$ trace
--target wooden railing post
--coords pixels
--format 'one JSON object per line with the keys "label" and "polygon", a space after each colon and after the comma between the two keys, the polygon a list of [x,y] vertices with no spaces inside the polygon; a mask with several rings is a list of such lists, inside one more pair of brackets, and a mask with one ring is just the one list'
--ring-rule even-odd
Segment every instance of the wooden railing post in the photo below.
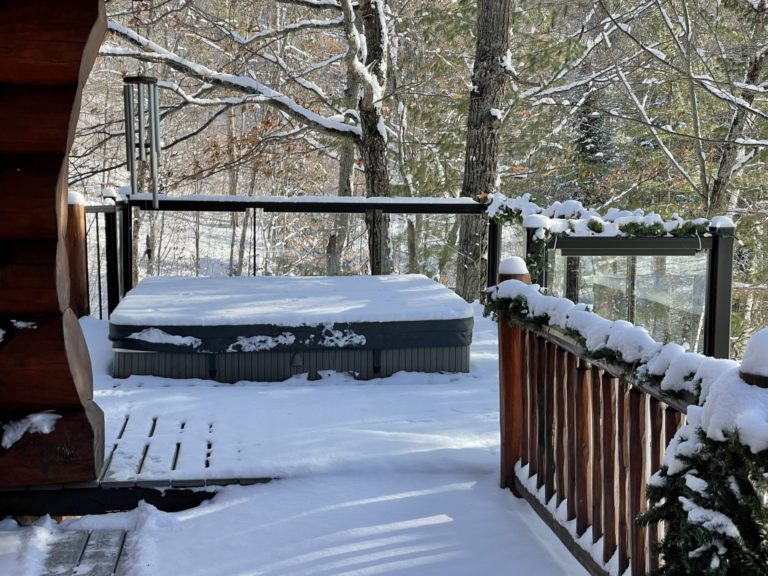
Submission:
{"label": "wooden railing post", "polygon": [[[514,470],[515,464],[522,458],[523,416],[524,357],[522,330],[520,326],[510,324],[502,318],[498,325],[500,396],[501,467],[500,484],[501,488],[510,488],[516,493],[514,482],[515,474]],[[512,278],[530,284],[530,277],[524,262],[519,258],[511,258],[502,262],[499,267],[499,283]]]}
{"label": "wooden railing post", "polygon": [[633,574],[646,574],[647,530],[636,523],[635,518],[646,509],[647,460],[646,453],[647,440],[646,431],[646,395],[642,392],[632,389],[629,394],[629,448],[631,457],[629,464],[629,496],[630,518],[628,519],[630,532],[630,559]]}
{"label": "wooden railing post", "polygon": [[576,486],[576,532],[579,537],[592,525],[591,493],[593,456],[590,451],[591,439],[591,366],[585,359],[580,359],[577,368],[576,391],[575,405],[576,411],[576,452],[573,457],[575,458]]}
{"label": "wooden railing post", "polygon": [[90,310],[87,271],[87,262],[85,228],[85,211],[84,202],[81,195],[70,194],[68,209],[68,219],[65,240],[67,248],[70,282],[70,295],[69,306],[78,318],[90,315]]}

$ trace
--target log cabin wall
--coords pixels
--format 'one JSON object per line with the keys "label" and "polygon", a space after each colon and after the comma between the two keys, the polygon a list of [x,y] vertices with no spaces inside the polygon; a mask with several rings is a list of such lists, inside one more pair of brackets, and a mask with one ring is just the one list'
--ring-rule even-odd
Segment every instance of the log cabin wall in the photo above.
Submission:
{"label": "log cabin wall", "polygon": [[80,109],[81,94],[105,32],[104,6],[102,0],[0,0],[0,336],[0,424],[20,420],[30,414],[50,410],[61,416],[50,434],[27,433],[9,448],[0,448],[0,486],[21,486],[94,480],[103,462],[103,414],[92,400],[92,372],[85,341],[76,315],[71,308],[79,283],[71,281],[69,261],[77,262],[77,255],[69,254],[78,243],[67,237],[67,161]]}

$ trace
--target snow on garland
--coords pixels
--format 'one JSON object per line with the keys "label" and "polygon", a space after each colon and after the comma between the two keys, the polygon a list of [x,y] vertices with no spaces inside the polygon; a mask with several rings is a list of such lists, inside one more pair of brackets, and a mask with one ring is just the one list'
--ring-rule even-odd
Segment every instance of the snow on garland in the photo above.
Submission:
{"label": "snow on garland", "polygon": [[733,220],[726,216],[716,216],[711,220],[704,218],[686,220],[675,213],[670,220],[652,212],[647,214],[641,209],[630,211],[611,208],[604,215],[593,209],[585,208],[578,200],[567,200],[563,202],[555,202],[545,209],[531,201],[530,193],[519,197],[509,198],[500,193],[493,193],[487,209],[488,216],[499,223],[514,223],[533,230],[533,242],[528,247],[527,261],[532,278],[536,278],[544,265],[544,260],[546,244],[552,236],[643,237],[682,237],[709,236],[713,234],[732,235],[735,228]]}
{"label": "snow on garland", "polygon": [[[560,328],[581,344],[587,357],[605,359],[624,368],[629,376],[638,381],[657,386],[666,394],[691,393],[695,403],[688,408],[688,424],[680,428],[668,446],[661,470],[649,480],[650,509],[637,520],[643,525],[665,522],[666,532],[658,550],[664,561],[659,573],[667,575],[711,574],[716,575],[768,575],[768,389],[746,384],[736,362],[702,356],[673,343],[663,345],[653,340],[645,329],[623,321],[610,321],[567,299],[541,294],[538,285],[528,285],[516,280],[508,280],[488,289],[485,311],[499,321]],[[768,375],[768,357],[765,353],[768,328],[756,334],[747,346],[741,370],[760,375]]]}

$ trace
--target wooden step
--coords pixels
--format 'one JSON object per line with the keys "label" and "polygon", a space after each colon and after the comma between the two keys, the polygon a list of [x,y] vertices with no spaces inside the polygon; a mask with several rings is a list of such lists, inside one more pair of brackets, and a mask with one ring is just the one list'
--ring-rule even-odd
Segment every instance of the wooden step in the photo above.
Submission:
{"label": "wooden step", "polygon": [[62,211],[56,209],[57,187],[64,176],[62,172],[65,161],[64,153],[50,154],[12,154],[0,155],[0,202],[3,207],[3,216],[0,220],[0,239],[11,238],[24,238],[57,239],[59,234],[59,226],[58,219]]}
{"label": "wooden step", "polygon": [[3,412],[31,412],[49,409],[75,409],[92,400],[93,390],[91,365],[84,337],[78,321],[71,309],[60,315],[0,317],[0,328],[4,331],[3,340],[0,344],[0,406]]}
{"label": "wooden step", "polygon": [[[63,84],[77,84],[81,71],[81,63],[88,39],[95,34],[103,38],[103,24],[93,27],[104,11],[104,3],[91,0],[70,0],[63,2],[51,2],[47,0],[2,1],[2,17],[0,21],[0,54],[4,55],[0,61],[0,82]],[[90,69],[92,61],[86,63],[86,70]]]}

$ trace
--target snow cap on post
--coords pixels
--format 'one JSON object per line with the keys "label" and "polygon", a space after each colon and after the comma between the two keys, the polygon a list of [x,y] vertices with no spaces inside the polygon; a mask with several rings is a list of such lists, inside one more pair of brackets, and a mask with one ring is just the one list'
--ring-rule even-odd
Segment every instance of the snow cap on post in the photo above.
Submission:
{"label": "snow cap on post", "polygon": [[525,261],[519,257],[511,257],[501,261],[499,265],[499,270],[498,283],[511,279],[519,280],[527,284],[530,284],[530,275]]}
{"label": "snow cap on post", "polygon": [[751,337],[746,347],[740,369],[740,377],[749,384],[764,388],[768,388],[768,356],[766,353],[768,350],[768,328],[763,328]]}

